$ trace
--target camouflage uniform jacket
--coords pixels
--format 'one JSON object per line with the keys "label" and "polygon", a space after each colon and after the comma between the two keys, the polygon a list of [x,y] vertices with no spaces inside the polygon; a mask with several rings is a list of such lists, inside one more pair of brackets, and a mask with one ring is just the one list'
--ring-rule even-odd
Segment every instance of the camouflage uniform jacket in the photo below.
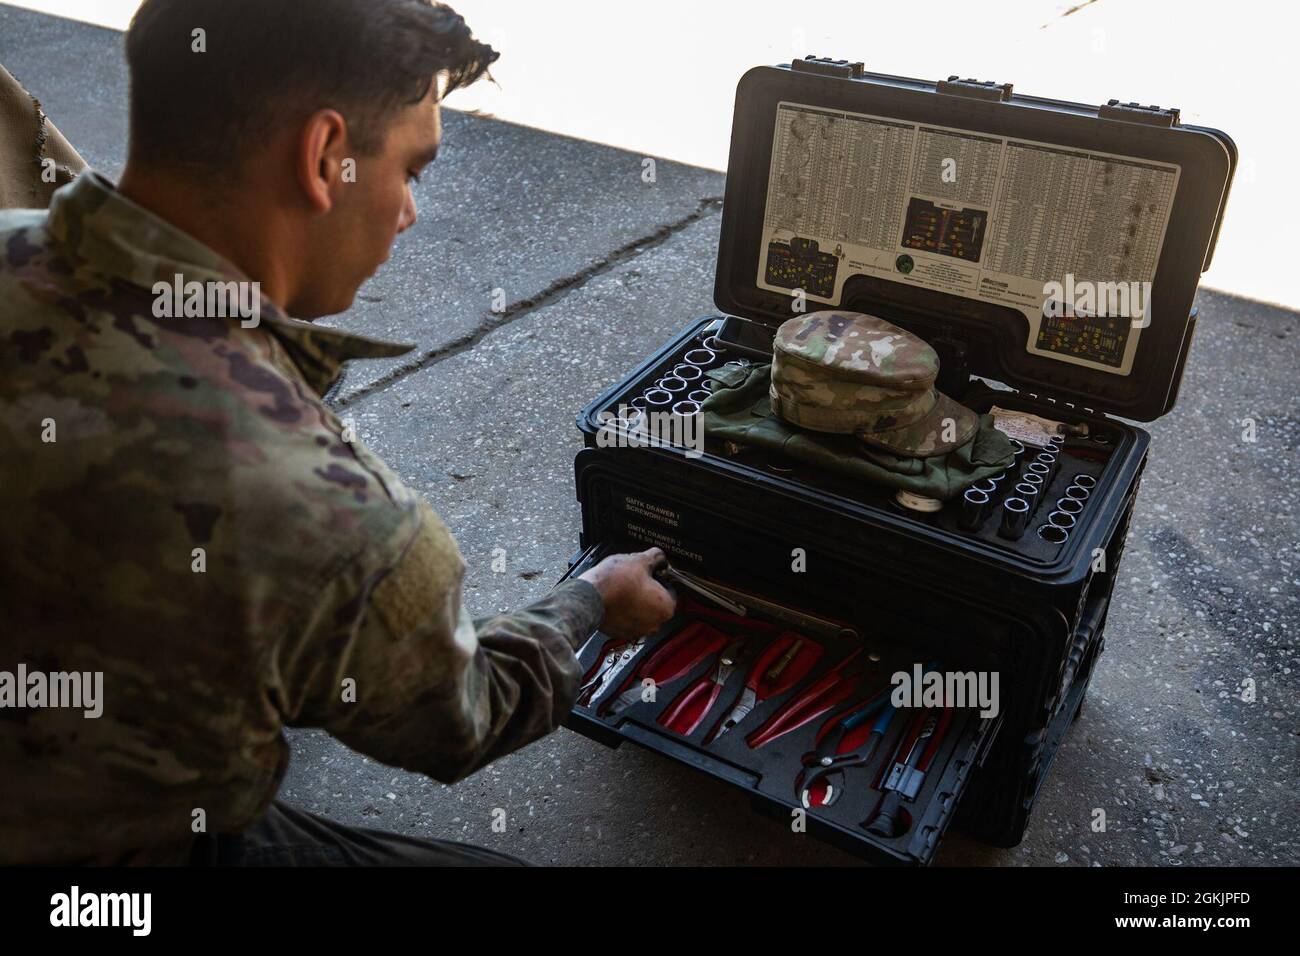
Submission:
{"label": "camouflage uniform jacket", "polygon": [[0,603],[0,671],[102,672],[102,716],[75,709],[0,707],[0,863],[183,859],[201,820],[209,832],[236,832],[260,816],[276,793],[289,761],[283,726],[319,727],[380,761],[451,782],[556,728],[572,705],[580,675],[574,650],[603,620],[602,597],[588,581],[569,582],[518,612],[472,621],[460,602],[465,563],[446,527],[424,501],[358,441],[320,400],[346,358],[398,354],[406,350],[289,318],[263,297],[260,325],[246,328],[239,318],[155,318],[155,282],[244,280],[234,267],[199,242],[121,196],[103,178],[88,172],[55,194],[49,211],[0,211]]}

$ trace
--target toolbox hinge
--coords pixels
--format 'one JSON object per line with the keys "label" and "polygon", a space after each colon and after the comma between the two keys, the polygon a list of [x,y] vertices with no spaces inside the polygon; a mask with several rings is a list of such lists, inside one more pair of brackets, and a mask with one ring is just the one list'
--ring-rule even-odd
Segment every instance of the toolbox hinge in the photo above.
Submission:
{"label": "toolbox hinge", "polygon": [[1110,99],[1106,104],[1098,108],[1098,118],[1135,123],[1167,128],[1179,125],[1180,110],[1177,108],[1163,109],[1155,105],[1141,105],[1135,102],[1123,104],[1116,99]]}
{"label": "toolbox hinge", "polygon": [[937,83],[937,92],[944,94],[998,102],[1006,102],[1012,98],[1013,83],[996,84],[992,81],[980,81],[970,78],[963,79],[951,74],[946,81],[942,80]]}
{"label": "toolbox hinge", "polygon": [[864,63],[816,56],[809,54],[804,59],[792,61],[791,68],[795,71],[853,79],[861,78],[864,73]]}

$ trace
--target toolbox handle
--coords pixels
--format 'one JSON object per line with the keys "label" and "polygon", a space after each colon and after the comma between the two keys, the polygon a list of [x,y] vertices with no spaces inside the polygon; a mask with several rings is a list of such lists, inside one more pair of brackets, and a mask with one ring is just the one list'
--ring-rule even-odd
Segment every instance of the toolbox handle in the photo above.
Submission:
{"label": "toolbox handle", "polygon": [[799,60],[792,60],[791,67],[792,71],[839,77],[849,79],[860,79],[864,73],[864,63],[860,61],[850,63],[848,60],[820,57],[810,54]]}
{"label": "toolbox handle", "polygon": [[1118,99],[1111,98],[1105,105],[1098,107],[1098,118],[1103,119],[1142,124],[1166,128],[1171,128],[1180,124],[1180,110],[1176,108],[1163,109],[1155,105],[1141,105],[1136,102],[1120,103]]}
{"label": "toolbox handle", "polygon": [[937,83],[937,93],[997,102],[1006,102],[1012,99],[1013,83],[996,84],[992,81],[979,81],[972,78],[963,79],[954,74],[949,76],[947,80],[942,80]]}

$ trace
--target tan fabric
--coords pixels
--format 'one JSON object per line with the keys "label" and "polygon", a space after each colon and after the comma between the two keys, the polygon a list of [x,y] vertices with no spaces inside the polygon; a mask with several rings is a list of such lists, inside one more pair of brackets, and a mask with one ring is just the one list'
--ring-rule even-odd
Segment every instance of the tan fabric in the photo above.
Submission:
{"label": "tan fabric", "polygon": [[86,163],[45,115],[39,104],[4,67],[0,65],[0,208],[46,208],[54,191],[71,180],[86,167]]}

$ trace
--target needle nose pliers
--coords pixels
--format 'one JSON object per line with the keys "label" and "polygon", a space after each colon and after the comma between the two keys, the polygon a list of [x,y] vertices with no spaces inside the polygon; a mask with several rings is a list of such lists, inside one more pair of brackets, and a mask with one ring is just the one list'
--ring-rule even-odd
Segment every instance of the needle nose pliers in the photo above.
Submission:
{"label": "needle nose pliers", "polygon": [[801,727],[831,710],[850,698],[859,688],[868,668],[864,650],[858,648],[806,688],[793,697],[745,739],[750,748],[760,748],[776,739]]}

